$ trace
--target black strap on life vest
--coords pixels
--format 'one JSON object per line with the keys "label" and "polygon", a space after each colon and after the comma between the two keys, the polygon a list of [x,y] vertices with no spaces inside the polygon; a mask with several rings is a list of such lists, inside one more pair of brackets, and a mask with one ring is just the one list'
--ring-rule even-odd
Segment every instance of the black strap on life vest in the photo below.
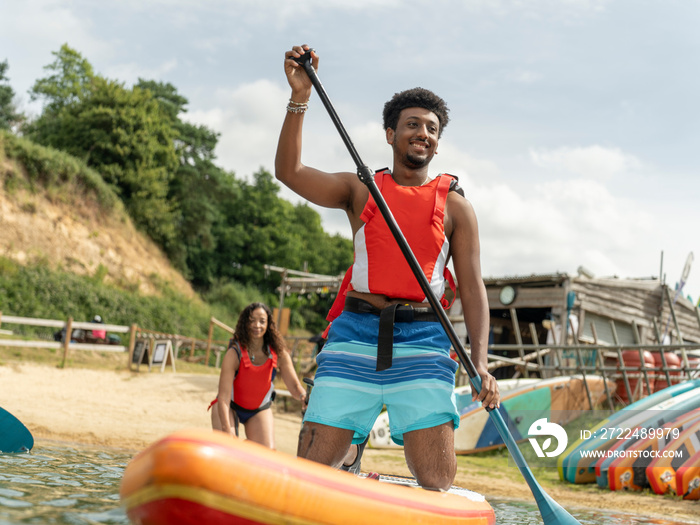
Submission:
{"label": "black strap on life vest", "polygon": [[239,360],[239,367],[236,371],[234,377],[234,378],[237,377],[238,373],[240,369],[240,365],[242,357],[242,351],[238,342],[231,338],[229,342],[228,348],[230,349],[232,348],[234,349]]}

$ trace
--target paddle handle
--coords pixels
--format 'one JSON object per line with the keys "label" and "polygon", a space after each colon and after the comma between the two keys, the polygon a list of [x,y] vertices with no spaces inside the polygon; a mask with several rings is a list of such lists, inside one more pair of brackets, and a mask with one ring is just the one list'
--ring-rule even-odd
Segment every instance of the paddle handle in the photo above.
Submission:
{"label": "paddle handle", "polygon": [[[302,379],[307,386],[306,395],[306,404],[305,402],[306,407],[308,407],[311,391],[314,385],[314,380],[310,378],[306,377]],[[304,416],[306,411],[305,407],[304,409],[304,404],[302,404],[302,416]]]}

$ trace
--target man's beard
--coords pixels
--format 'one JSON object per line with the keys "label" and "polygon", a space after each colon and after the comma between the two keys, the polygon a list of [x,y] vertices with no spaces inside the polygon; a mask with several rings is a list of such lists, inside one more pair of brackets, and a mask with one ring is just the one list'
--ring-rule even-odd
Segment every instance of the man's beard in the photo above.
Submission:
{"label": "man's beard", "polygon": [[407,153],[405,156],[405,164],[410,168],[415,169],[419,169],[424,167],[428,165],[432,157],[433,156],[429,156],[421,157],[417,156]]}

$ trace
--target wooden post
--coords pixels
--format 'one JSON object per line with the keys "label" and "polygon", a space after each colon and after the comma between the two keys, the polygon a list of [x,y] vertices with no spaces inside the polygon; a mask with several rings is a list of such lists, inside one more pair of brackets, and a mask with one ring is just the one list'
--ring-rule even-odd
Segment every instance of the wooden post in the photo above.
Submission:
{"label": "wooden post", "polygon": [[[664,350],[662,345],[660,341],[660,334],[657,323],[656,318],[652,318],[656,339],[660,349],[660,354],[664,375],[665,373],[666,382],[667,386],[671,386],[671,380],[667,363]],[[660,376],[657,374],[656,379]]]}
{"label": "wooden post", "polygon": [[63,343],[63,357],[62,362],[60,367],[65,368],[69,346],[72,334],[72,326],[73,318],[69,317],[67,321],[66,328],[65,337]]}
{"label": "wooden post", "polygon": [[[522,340],[517,312],[515,308],[510,308],[510,312],[513,330],[519,348],[518,349],[520,358],[523,363],[525,362],[525,358]],[[519,367],[522,374],[525,378],[529,377],[528,367],[526,365]]]}
{"label": "wooden post", "polygon": [[208,366],[209,362],[210,353],[213,334],[214,324],[214,320],[213,316],[210,320],[210,324],[208,334],[208,335],[205,358],[205,366]]}
{"label": "wooden post", "polygon": [[136,333],[137,331],[137,324],[132,324],[130,328],[130,334],[128,348],[128,358],[127,367],[130,371],[132,368],[132,361],[135,344]]}
{"label": "wooden post", "polygon": [[[208,367],[211,347],[213,337],[213,333],[214,325],[218,326],[232,334],[236,331],[224,323],[213,317],[211,317],[207,344],[205,363]],[[219,355],[217,352],[217,357],[216,366],[218,369],[218,363]]]}
{"label": "wooden post", "polygon": [[540,351],[540,347],[536,327],[534,323],[529,323],[530,332],[532,341],[537,348],[536,353],[537,360],[540,371],[540,376],[543,377],[545,376],[541,373],[544,371],[544,365]]}
{"label": "wooden post", "polygon": [[[670,296],[669,289],[667,285],[664,289],[665,294],[670,310],[676,333],[678,341],[678,344],[683,345],[683,338],[677,318],[675,312],[674,306]],[[692,377],[691,376],[691,372],[687,356],[685,347],[681,346],[681,355],[682,365],[685,372],[688,378]]]}
{"label": "wooden post", "polygon": [[291,313],[290,308],[283,308],[280,312],[277,308],[273,308],[273,317],[280,319],[277,323],[277,328],[282,336],[287,336],[289,330],[290,318]]}
{"label": "wooden post", "polygon": [[604,387],[606,395],[607,400],[610,408],[611,414],[615,412],[612,396],[609,391],[604,359],[602,353],[602,349],[598,346],[599,342],[596,328],[594,322],[591,322],[591,329],[596,347],[597,360],[599,363],[600,369],[604,382]]}
{"label": "wooden post", "polygon": [[[638,350],[640,361],[640,372],[642,373],[647,389],[647,395],[653,394],[653,390],[650,386],[649,378],[644,357],[644,351],[639,347]],[[635,344],[641,345],[641,339],[638,327],[635,320],[632,320],[633,336],[634,334]],[[643,388],[639,398],[644,397],[643,393]]]}
{"label": "wooden post", "polygon": [[628,404],[634,402],[631,391],[625,363],[622,354],[616,329],[615,322],[611,319],[609,321],[613,338],[617,353],[618,359],[618,368],[621,369],[624,384],[627,395]]}
{"label": "wooden post", "polygon": [[590,391],[587,380],[586,371],[586,366],[583,359],[579,341],[578,337],[574,337],[574,344],[577,358],[578,368],[582,376],[583,381],[589,404],[589,409],[593,410],[594,408]]}
{"label": "wooden post", "polygon": [[560,346],[559,341],[557,337],[555,329],[554,329],[556,325],[553,322],[550,331],[554,345],[553,360],[557,362],[554,365],[553,375],[557,375],[554,372],[558,371],[560,377],[562,374],[562,350]]}
{"label": "wooden post", "polygon": [[287,280],[287,270],[285,269],[282,273],[282,279],[280,287],[280,298],[278,315],[276,323],[278,327],[281,325],[283,308],[284,306],[284,298],[286,294]]}

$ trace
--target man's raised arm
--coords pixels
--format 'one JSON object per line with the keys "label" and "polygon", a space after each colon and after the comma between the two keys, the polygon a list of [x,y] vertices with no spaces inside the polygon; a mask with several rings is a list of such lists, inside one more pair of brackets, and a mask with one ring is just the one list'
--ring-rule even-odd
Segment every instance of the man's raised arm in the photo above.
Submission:
{"label": "man's raised arm", "polygon": [[[284,69],[291,89],[291,96],[279,139],[275,161],[275,177],[302,197],[318,205],[330,208],[350,209],[357,179],[354,173],[328,173],[306,166],[301,162],[302,132],[304,117],[313,86],[303,67],[294,60],[310,49],[307,45],[294,47],[285,53]],[[318,69],[319,58],[315,51],[311,51],[313,67]]]}

